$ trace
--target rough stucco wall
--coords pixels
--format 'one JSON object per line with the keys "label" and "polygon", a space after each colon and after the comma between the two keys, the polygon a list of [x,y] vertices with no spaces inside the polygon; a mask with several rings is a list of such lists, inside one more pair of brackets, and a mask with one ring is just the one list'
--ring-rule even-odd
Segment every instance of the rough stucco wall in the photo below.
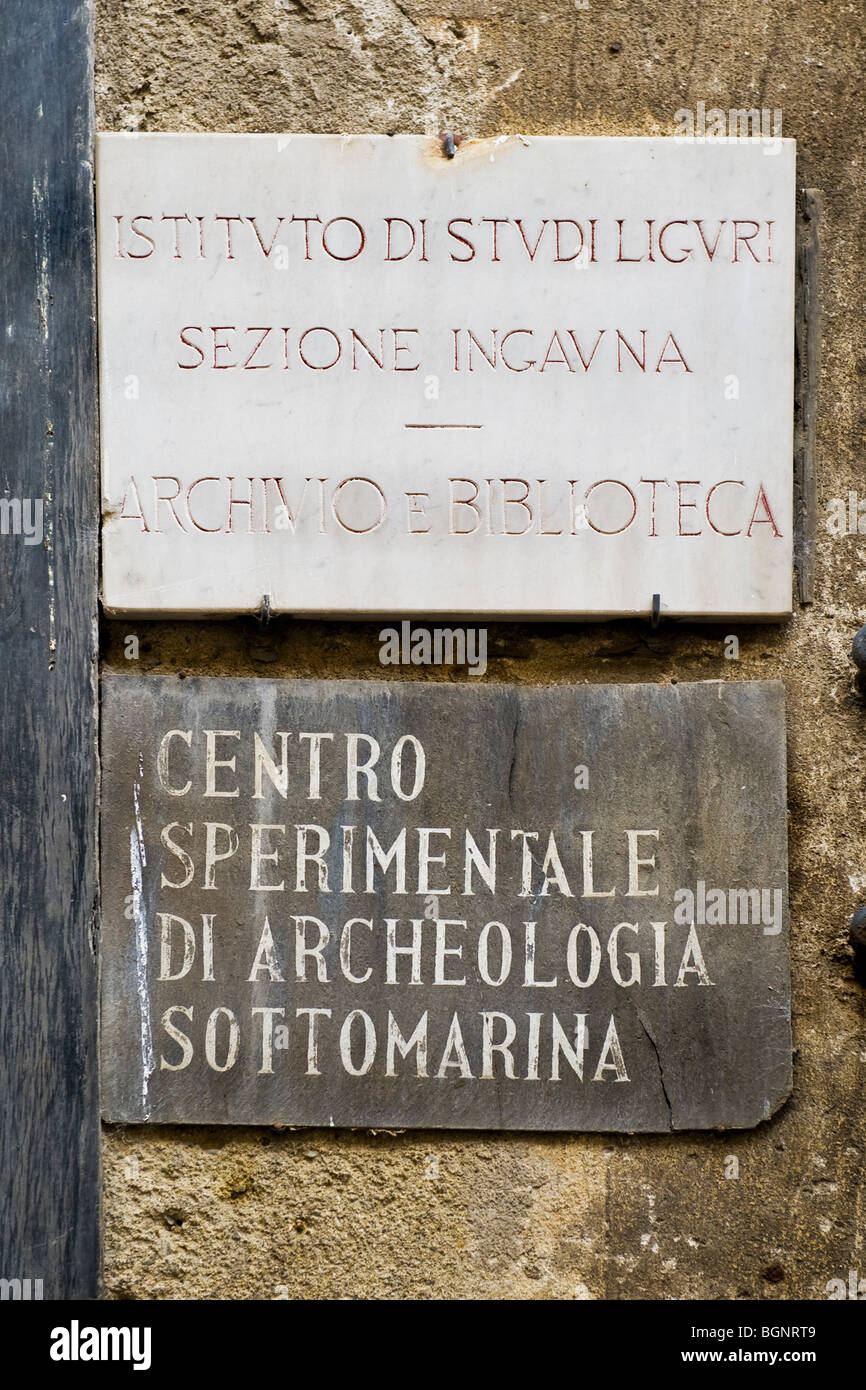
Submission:
{"label": "rough stucco wall", "polygon": [[[105,1131],[106,1290],[114,1298],[410,1297],[823,1298],[828,1279],[866,1270],[860,1193],[866,1147],[864,990],[855,982],[845,938],[850,913],[866,895],[866,812],[861,781],[865,710],[854,692],[848,650],[866,611],[863,539],[831,536],[819,525],[816,603],[779,627],[740,628],[740,661],[723,660],[723,628],[492,626],[488,679],[530,683],[780,677],[788,698],[792,955],[796,1057],[794,1096],[778,1116],[753,1132],[652,1138],[306,1132],[207,1128],[110,1128]],[[866,235],[862,85],[864,21],[858,4],[749,0],[656,6],[553,0],[546,8],[500,0],[369,0],[363,4],[318,0],[97,0],[97,106],[103,130],[459,131],[471,137],[500,133],[671,134],[677,108],[709,105],[782,108],[785,134],[799,140],[799,183],[822,190],[821,256],[822,368],[818,421],[819,519],[831,498],[862,491],[864,322],[853,296]],[[127,673],[122,637],[134,629],[143,643],[137,672],[380,678],[375,626],[277,622],[262,632],[252,620],[214,624],[104,623],[104,664]],[[739,1180],[724,1178],[728,1154],[739,1157]],[[414,678],[464,679],[463,673],[432,670]]]}

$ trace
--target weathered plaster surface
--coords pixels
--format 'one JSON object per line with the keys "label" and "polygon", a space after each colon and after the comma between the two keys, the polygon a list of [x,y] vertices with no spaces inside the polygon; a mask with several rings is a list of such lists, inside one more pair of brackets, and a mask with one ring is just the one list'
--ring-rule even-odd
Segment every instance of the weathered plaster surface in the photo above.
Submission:
{"label": "weathered plaster surface", "polygon": [[[673,134],[676,109],[697,104],[781,108],[785,134],[799,140],[799,183],[823,190],[821,241],[822,370],[818,419],[819,533],[816,602],[781,627],[741,628],[739,661],[724,660],[724,633],[708,628],[495,626],[487,679],[534,683],[777,677],[785,681],[788,701],[792,950],[796,1057],[794,1098],[769,1124],[742,1135],[606,1138],[116,1128],[105,1131],[106,1292],[120,1298],[428,1297],[488,1298],[824,1298],[828,1279],[866,1272],[861,1191],[866,1143],[866,1017],[844,937],[852,910],[866,898],[866,811],[862,782],[866,710],[854,690],[848,653],[853,633],[866,616],[865,538],[831,536],[824,525],[829,499],[866,492],[862,467],[866,341],[855,287],[862,270],[866,217],[862,107],[863,16],[856,4],[749,0],[656,7],[632,3],[539,6],[490,0],[348,3],[290,0],[99,0],[97,102],[101,129],[378,131]],[[375,626],[239,622],[216,624],[139,624],[140,672],[380,678]],[[126,623],[104,624],[104,664],[123,672]],[[739,1159],[739,1179],[725,1178],[729,1155]]]}

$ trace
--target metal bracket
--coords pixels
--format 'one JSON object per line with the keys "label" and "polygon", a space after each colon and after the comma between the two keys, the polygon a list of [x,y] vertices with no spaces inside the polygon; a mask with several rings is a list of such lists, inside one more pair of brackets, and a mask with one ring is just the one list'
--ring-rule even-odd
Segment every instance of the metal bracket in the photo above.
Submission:
{"label": "metal bracket", "polygon": [[455,137],[451,132],[445,132],[442,136],[440,141],[443,154],[446,159],[453,159],[457,151],[457,148],[461,140],[459,136]]}

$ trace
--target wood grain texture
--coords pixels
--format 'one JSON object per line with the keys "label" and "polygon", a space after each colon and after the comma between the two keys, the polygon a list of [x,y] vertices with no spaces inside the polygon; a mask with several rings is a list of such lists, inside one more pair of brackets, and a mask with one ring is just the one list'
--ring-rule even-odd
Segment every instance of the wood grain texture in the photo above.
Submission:
{"label": "wood grain texture", "polygon": [[796,300],[795,319],[795,396],[794,477],[795,565],[799,603],[806,606],[814,601],[815,548],[817,523],[817,491],[815,449],[820,362],[819,279],[819,225],[822,209],[821,193],[817,190],[804,188],[800,192],[798,203]]}
{"label": "wood grain texture", "polygon": [[5,136],[0,167],[0,331],[2,335],[0,497],[43,501],[43,543],[26,544],[22,535],[0,534],[0,1029],[0,1278],[42,1278],[45,1299],[96,1297],[99,1277],[99,1150],[96,1027],[96,627],[98,497],[92,161],[92,18],[90,0],[29,0],[9,13],[0,38],[0,78]]}

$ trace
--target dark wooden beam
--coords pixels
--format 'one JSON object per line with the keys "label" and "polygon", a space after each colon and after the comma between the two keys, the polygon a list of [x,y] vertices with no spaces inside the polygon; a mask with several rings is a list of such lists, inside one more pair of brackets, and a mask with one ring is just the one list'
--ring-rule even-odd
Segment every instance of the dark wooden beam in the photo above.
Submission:
{"label": "dark wooden beam", "polygon": [[94,293],[92,54],[91,0],[29,0],[7,12],[0,37],[3,155],[0,161],[0,813],[0,1279],[41,1279],[44,1298],[95,1298],[99,1288],[99,1135],[96,1031],[97,571],[99,514]]}
{"label": "dark wooden beam", "polygon": [[795,331],[794,516],[794,551],[798,598],[801,605],[813,604],[815,585],[815,552],[818,515],[815,449],[820,361],[819,227],[822,210],[822,199],[819,190],[803,188],[798,198]]}

